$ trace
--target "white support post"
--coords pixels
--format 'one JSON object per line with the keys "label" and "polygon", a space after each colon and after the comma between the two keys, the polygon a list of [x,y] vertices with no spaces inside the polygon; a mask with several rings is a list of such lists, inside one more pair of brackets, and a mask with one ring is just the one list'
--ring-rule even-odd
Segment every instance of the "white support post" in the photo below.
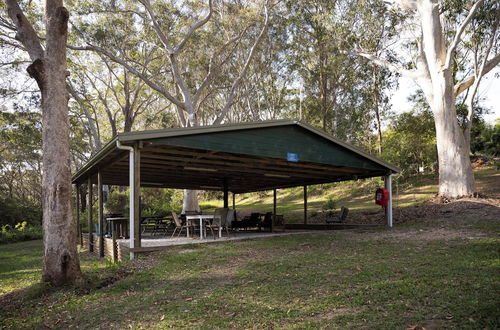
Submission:
{"label": "white support post", "polygon": [[389,227],[393,227],[392,205],[392,174],[390,174],[385,177],[385,188],[388,190],[389,194],[389,199],[386,212],[386,216],[387,226]]}
{"label": "white support post", "polygon": [[120,149],[129,151],[129,238],[130,256],[130,260],[133,260],[135,256],[133,250],[135,247],[135,225],[134,227],[135,221],[135,213],[134,204],[135,182],[134,159],[134,149],[133,147],[122,145],[117,139],[117,148]]}
{"label": "white support post", "polygon": [[129,163],[129,238],[130,256],[130,260],[133,260],[135,256],[133,250],[135,247],[135,205],[134,201],[135,197],[135,182],[134,159],[134,154],[133,147],[131,152],[130,150]]}

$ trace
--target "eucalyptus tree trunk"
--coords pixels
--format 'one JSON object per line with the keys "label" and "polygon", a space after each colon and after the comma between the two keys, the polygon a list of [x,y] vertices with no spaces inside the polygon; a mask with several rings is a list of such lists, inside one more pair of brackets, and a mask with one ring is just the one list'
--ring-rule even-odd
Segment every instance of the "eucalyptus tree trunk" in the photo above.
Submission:
{"label": "eucalyptus tree trunk", "polygon": [[[418,0],[410,2],[396,2],[404,10],[410,10],[418,21],[420,26],[420,37],[416,38],[418,53],[416,57],[416,70],[409,70],[398,66],[393,63],[376,57],[376,55],[358,51],[358,55],[365,57],[375,64],[399,73],[416,81],[423,91],[427,101],[434,115],[439,166],[439,195],[452,198],[473,195],[476,190],[473,172],[469,156],[469,140],[460,127],[458,122],[456,108],[456,96],[466,90],[476,82],[478,85],[480,77],[492,70],[500,61],[500,54],[496,54],[489,61],[487,58],[491,45],[496,38],[497,19],[492,33],[488,50],[485,54],[480,73],[466,78],[460,83],[454,86],[452,73],[454,56],[462,35],[476,13],[479,6],[483,4],[484,0],[477,0],[472,6],[467,16],[456,30],[453,39],[446,48],[445,41],[445,31],[442,26],[439,0]],[[466,135],[470,134],[466,131]]]}
{"label": "eucalyptus tree trunk", "polygon": [[183,206],[182,213],[184,213],[187,211],[192,211],[199,212],[200,210],[198,199],[198,192],[197,190],[193,190],[185,189],[184,192]]}
{"label": "eucalyptus tree trunk", "polygon": [[[201,210],[199,206],[198,195],[198,191],[196,190],[184,189],[184,193],[182,213],[191,212],[189,211],[200,212],[200,209]],[[195,114],[193,113],[189,113],[188,111],[188,117],[186,121],[187,122],[188,122],[191,127],[198,126],[198,122]]]}
{"label": "eucalyptus tree trunk", "polygon": [[458,123],[457,119],[455,103],[455,98],[453,94],[453,85],[451,81],[451,75],[449,71],[443,73],[438,81],[434,81],[433,88],[433,98],[431,104],[431,108],[433,112],[435,121],[437,147],[439,167],[439,194],[442,196],[451,197],[468,196],[475,192],[475,184],[474,177],[470,161],[469,152],[463,132]]}
{"label": "eucalyptus tree trunk", "polygon": [[439,167],[439,195],[447,197],[456,197],[472,195],[475,191],[474,177],[464,136],[458,124],[454,93],[453,89],[452,68],[447,59],[447,51],[444,41],[444,34],[440,18],[438,1],[422,0],[416,3],[416,9],[419,14],[422,34],[421,47],[421,54],[419,61],[421,73],[418,82],[425,94],[435,118],[436,137]]}
{"label": "eucalyptus tree trunk", "polygon": [[42,97],[42,132],[43,166],[42,189],[44,261],[43,272],[43,280],[56,285],[73,283],[81,278],[79,262],[76,246],[76,225],[72,216],[71,197],[71,182],[68,101],[69,96],[66,87],[66,54],[67,28],[69,13],[63,6],[62,0],[47,0],[45,13],[46,17],[46,32],[45,51],[41,45],[38,36],[15,0],[6,0],[7,10],[10,17],[17,29],[17,38],[23,45],[29,54],[32,62],[27,71],[36,81],[40,89]]}
{"label": "eucalyptus tree trunk", "polygon": [[67,74],[66,67],[66,53],[67,25],[69,14],[63,6],[62,1],[48,0],[46,4],[47,30],[46,51],[43,71],[36,73],[45,74],[44,82],[41,86],[43,115],[42,123],[43,131],[42,139],[43,143],[43,223],[44,263],[43,280],[58,285],[74,281],[81,276],[78,255],[76,249],[76,226],[72,217],[71,196],[70,143],[69,138],[68,95],[65,82]]}

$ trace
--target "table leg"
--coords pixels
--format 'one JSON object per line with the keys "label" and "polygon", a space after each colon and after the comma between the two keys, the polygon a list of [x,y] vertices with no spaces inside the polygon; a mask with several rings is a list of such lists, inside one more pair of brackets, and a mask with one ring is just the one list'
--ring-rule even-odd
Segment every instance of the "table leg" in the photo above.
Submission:
{"label": "table leg", "polygon": [[199,228],[200,234],[200,240],[204,239],[203,238],[203,221],[202,217],[199,218],[200,222],[200,226]]}
{"label": "table leg", "polygon": [[189,230],[190,224],[190,220],[186,218],[186,226],[187,238],[190,238],[190,234]]}

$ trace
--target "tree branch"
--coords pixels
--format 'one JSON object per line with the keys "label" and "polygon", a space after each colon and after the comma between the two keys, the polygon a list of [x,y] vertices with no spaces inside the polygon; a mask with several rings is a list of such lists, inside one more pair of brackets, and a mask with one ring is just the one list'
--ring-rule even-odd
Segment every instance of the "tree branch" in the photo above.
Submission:
{"label": "tree branch", "polygon": [[69,80],[66,84],[67,89],[70,94],[75,100],[79,104],[80,104],[88,121],[89,128],[90,134],[94,141],[93,148],[93,152],[101,148],[101,143],[99,135],[98,130],[95,124],[97,122],[90,114],[82,99],[70,81]]}
{"label": "tree branch", "polygon": [[461,40],[461,36],[467,26],[470,22],[483,2],[485,0],[478,0],[471,8],[468,15],[457,30],[454,38],[448,49],[445,62],[443,69],[446,70],[450,68],[451,64],[456,48]]}
{"label": "tree branch", "polygon": [[120,64],[132,73],[144,81],[150,87],[166,97],[169,101],[173,103],[177,106],[183,109],[185,108],[184,104],[181,102],[163,87],[153,81],[123,60],[117,57],[106,50],[98,46],[93,45],[83,46],[74,46],[68,45],[67,47],[72,50],[89,51],[94,51],[104,55],[114,62]]}
{"label": "tree branch", "polygon": [[209,0],[209,12],[205,18],[192,24],[184,38],[174,49],[170,44],[165,34],[161,30],[155,16],[149,0],[139,0],[145,7],[153,23],[153,27],[163,44],[168,53],[171,63],[171,67],[175,80],[175,82],[181,90],[184,100],[182,108],[189,113],[191,124],[196,124],[194,118],[195,110],[193,107],[192,96],[187,85],[184,80],[177,59],[177,55],[182,49],[195,30],[206,24],[212,15],[213,11],[212,0]]}
{"label": "tree branch", "polygon": [[162,42],[165,48],[170,54],[174,53],[174,50],[168,41],[167,37],[166,36],[161,30],[155,16],[151,6],[151,4],[149,0],[139,0],[144,6],[146,9],[152,21],[153,25],[153,27],[158,36]]}
{"label": "tree branch", "polygon": [[241,35],[238,35],[228,40],[217,52],[216,50],[209,60],[208,72],[207,73],[200,85],[196,91],[193,97],[193,103],[195,108],[198,108],[200,97],[205,89],[211,81],[216,72],[218,72],[222,66],[229,58],[229,55],[219,63],[218,63],[214,69],[214,60],[216,56],[220,55],[227,46],[241,38]]}
{"label": "tree branch", "polygon": [[490,52],[496,39],[496,33],[500,20],[500,6],[497,10],[496,20],[493,27],[492,34],[489,41],[481,63],[478,68],[478,60],[479,46],[476,50],[474,56],[474,75],[475,79],[471,87],[467,91],[466,102],[468,106],[468,111],[465,123],[464,134],[466,141],[467,145],[470,150],[470,144],[472,124],[473,117],[474,111],[474,101],[479,85],[484,74],[484,69]]}
{"label": "tree branch", "polygon": [[416,59],[416,63],[417,67],[418,77],[416,81],[419,85],[423,91],[426,98],[429,104],[432,104],[434,96],[433,95],[433,91],[431,87],[427,82],[431,80],[431,74],[429,70],[429,66],[423,48],[424,48],[423,43],[423,36],[421,32],[420,38],[417,39],[418,54]]}
{"label": "tree branch", "polygon": [[174,49],[174,53],[176,54],[180,52],[182,50],[186,43],[194,32],[195,31],[207,23],[210,19],[213,13],[213,5],[212,0],[209,0],[209,12],[206,17],[192,24],[189,29],[186,35],[183,39]]}
{"label": "tree branch", "polygon": [[395,65],[385,60],[379,58],[372,54],[361,52],[357,52],[356,54],[367,59],[374,64],[400,74],[403,76],[410,78],[414,80],[418,78],[418,73],[415,71],[408,70]]}
{"label": "tree branch", "polygon": [[[456,97],[466,90],[471,86],[472,86],[475,80],[475,75],[473,74],[466,78],[461,82],[455,85],[454,89],[455,97]],[[498,53],[491,59],[486,63],[484,67],[483,74],[484,76],[486,74],[497,66],[500,62],[500,53]]]}
{"label": "tree branch", "polygon": [[267,30],[269,21],[268,6],[268,2],[264,6],[264,11],[265,19],[264,24],[257,38],[252,46],[245,63],[243,68],[239,75],[233,83],[230,90],[223,108],[215,120],[213,124],[220,124],[226,115],[233,103],[234,95],[236,90],[244,77],[253,58],[257,47],[265,34]]}
{"label": "tree branch", "polygon": [[16,32],[16,26],[12,24],[6,19],[2,17],[0,17],[0,26],[3,27],[8,30]]}
{"label": "tree branch", "polygon": [[32,61],[44,58],[44,51],[40,43],[39,38],[36,32],[31,24],[27,19],[16,0],[6,0],[7,12],[9,16],[15,25],[17,30],[16,39],[21,42],[27,51]]}

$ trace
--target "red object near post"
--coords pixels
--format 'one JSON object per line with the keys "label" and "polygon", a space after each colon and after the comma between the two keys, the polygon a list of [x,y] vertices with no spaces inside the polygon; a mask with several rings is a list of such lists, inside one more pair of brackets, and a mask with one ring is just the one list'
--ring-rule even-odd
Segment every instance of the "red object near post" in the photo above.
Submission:
{"label": "red object near post", "polygon": [[382,207],[386,207],[388,206],[389,198],[389,192],[387,189],[383,188],[378,188],[376,191],[375,199],[375,203],[378,205],[381,205]]}

